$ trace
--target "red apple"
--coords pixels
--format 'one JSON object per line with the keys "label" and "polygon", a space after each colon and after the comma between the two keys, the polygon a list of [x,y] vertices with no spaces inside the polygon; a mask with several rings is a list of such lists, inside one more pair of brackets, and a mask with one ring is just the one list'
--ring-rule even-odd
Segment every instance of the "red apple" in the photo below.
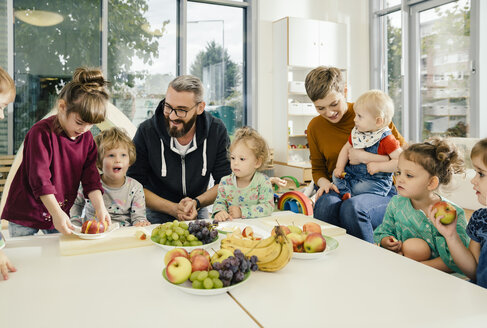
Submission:
{"label": "red apple", "polygon": [[108,226],[108,224],[106,221],[88,220],[83,223],[81,230],[82,233],[91,234],[104,233]]}
{"label": "red apple", "polygon": [[322,234],[320,233],[311,233],[306,236],[306,238],[304,242],[304,248],[305,252],[310,253],[323,252],[326,248],[326,241]]}
{"label": "red apple", "polygon": [[192,250],[189,254],[189,258],[192,263],[194,257],[197,255],[201,255],[205,256],[208,260],[210,263],[211,259],[210,254],[205,250],[201,248],[199,248]]}
{"label": "red apple", "polygon": [[304,242],[306,238],[306,236],[305,235],[294,232],[291,233],[286,236],[292,241],[293,245],[293,251],[296,252],[304,252]]}
{"label": "red apple", "polygon": [[180,284],[186,281],[190,276],[192,272],[192,267],[191,262],[186,257],[179,256],[172,259],[168,264],[165,269],[166,276],[168,280],[172,283],[176,284]]}
{"label": "red apple", "polygon": [[243,230],[242,232],[242,236],[244,237],[248,237],[249,238],[253,237],[253,230],[250,226],[246,226]]}
{"label": "red apple", "polygon": [[315,233],[317,233],[321,234],[322,233],[321,226],[318,224],[314,222],[308,222],[303,225],[303,232],[304,232],[308,234]]}
{"label": "red apple", "polygon": [[189,259],[189,255],[187,251],[185,249],[181,248],[174,248],[166,253],[164,258],[164,262],[166,266],[167,266],[169,262],[173,259],[177,257],[184,257],[188,259]]}
{"label": "red apple", "polygon": [[197,271],[209,271],[211,267],[209,259],[204,255],[198,254],[194,256],[193,257],[190,262],[191,262],[192,266],[192,272]]}
{"label": "red apple", "polygon": [[433,205],[432,209],[437,209],[437,211],[435,215],[435,219],[436,218],[440,216],[444,216],[440,219],[441,224],[447,225],[451,223],[456,219],[457,213],[455,207],[449,203],[444,201],[440,201]]}
{"label": "red apple", "polygon": [[[282,225],[278,225],[281,227],[283,233],[286,235],[292,232],[290,230],[287,226]],[[275,235],[276,233],[275,231],[276,227],[274,227],[271,232],[271,235]]]}

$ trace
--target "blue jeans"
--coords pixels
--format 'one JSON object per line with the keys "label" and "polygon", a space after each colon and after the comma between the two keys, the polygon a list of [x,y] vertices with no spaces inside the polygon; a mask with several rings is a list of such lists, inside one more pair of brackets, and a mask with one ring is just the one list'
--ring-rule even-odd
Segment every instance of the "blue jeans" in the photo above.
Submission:
{"label": "blue jeans", "polygon": [[343,202],[337,192],[331,191],[327,194],[323,194],[316,202],[314,208],[314,218],[324,221],[337,226],[345,228],[349,234],[374,244],[373,235],[374,229],[381,224],[390,198],[397,193],[394,186],[386,197],[373,194],[361,194],[344,201]]}
{"label": "blue jeans", "polygon": [[391,188],[392,183],[386,180],[376,179],[345,178],[338,178],[333,175],[333,182],[339,190],[341,195],[349,193],[353,196],[366,193],[370,194],[374,194],[382,196],[386,196],[389,192]]}
{"label": "blue jeans", "polygon": [[[8,225],[9,233],[11,237],[15,237],[28,236],[36,234],[40,229],[33,228],[24,226],[11,222],[9,222]],[[42,229],[42,233],[47,234],[57,233],[59,232],[55,229]]]}

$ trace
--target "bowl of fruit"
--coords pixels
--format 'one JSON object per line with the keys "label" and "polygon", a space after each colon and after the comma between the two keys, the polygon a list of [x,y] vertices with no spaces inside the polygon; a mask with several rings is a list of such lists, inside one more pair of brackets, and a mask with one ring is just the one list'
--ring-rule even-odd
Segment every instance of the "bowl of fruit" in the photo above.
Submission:
{"label": "bowl of fruit", "polygon": [[151,233],[151,241],[156,245],[168,251],[178,247],[183,248],[190,252],[194,249],[201,248],[209,248],[216,247],[218,243],[218,232],[211,223],[204,220],[198,220],[187,223],[174,220],[173,222],[169,222],[156,226]]}
{"label": "bowl of fruit", "polygon": [[285,232],[287,237],[293,244],[293,258],[304,259],[312,259],[319,258],[328,253],[334,250],[338,247],[338,241],[333,238],[322,234],[322,230],[320,225],[314,222],[307,222],[301,227],[295,225],[283,226]]}
{"label": "bowl of fruit", "polygon": [[177,288],[186,293],[198,295],[216,295],[224,293],[248,281],[251,271],[255,271],[258,269],[257,262],[257,257],[247,257],[239,250],[231,251],[224,249],[220,249],[211,256],[207,251],[201,248],[195,249],[189,253],[183,248],[176,248],[165,254],[164,261],[166,265],[162,272],[163,279],[171,286]]}

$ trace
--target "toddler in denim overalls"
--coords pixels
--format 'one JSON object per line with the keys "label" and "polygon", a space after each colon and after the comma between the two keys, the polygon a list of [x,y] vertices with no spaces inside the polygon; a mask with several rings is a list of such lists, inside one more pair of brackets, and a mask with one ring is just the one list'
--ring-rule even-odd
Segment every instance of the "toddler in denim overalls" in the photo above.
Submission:
{"label": "toddler in denim overalls", "polygon": [[[343,200],[359,194],[370,193],[386,197],[392,186],[392,172],[396,170],[398,156],[402,151],[398,141],[392,134],[388,126],[391,122],[394,111],[392,99],[380,90],[370,90],[359,97],[354,105],[355,117],[355,124],[348,141],[342,148],[338,157],[336,167],[332,176],[333,182],[338,188]],[[361,163],[353,165],[349,163],[349,151],[353,149],[361,149],[366,153],[359,153]]]}

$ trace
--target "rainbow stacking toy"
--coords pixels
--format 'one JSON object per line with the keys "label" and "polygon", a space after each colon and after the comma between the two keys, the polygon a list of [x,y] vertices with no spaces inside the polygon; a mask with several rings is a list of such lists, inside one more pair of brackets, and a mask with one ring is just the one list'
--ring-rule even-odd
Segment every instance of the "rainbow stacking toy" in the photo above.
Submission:
{"label": "rainbow stacking toy", "polygon": [[285,193],[279,198],[278,205],[278,210],[286,210],[291,211],[295,213],[301,213],[305,215],[313,215],[313,208],[311,200],[305,195],[301,192],[297,191],[290,191]]}

